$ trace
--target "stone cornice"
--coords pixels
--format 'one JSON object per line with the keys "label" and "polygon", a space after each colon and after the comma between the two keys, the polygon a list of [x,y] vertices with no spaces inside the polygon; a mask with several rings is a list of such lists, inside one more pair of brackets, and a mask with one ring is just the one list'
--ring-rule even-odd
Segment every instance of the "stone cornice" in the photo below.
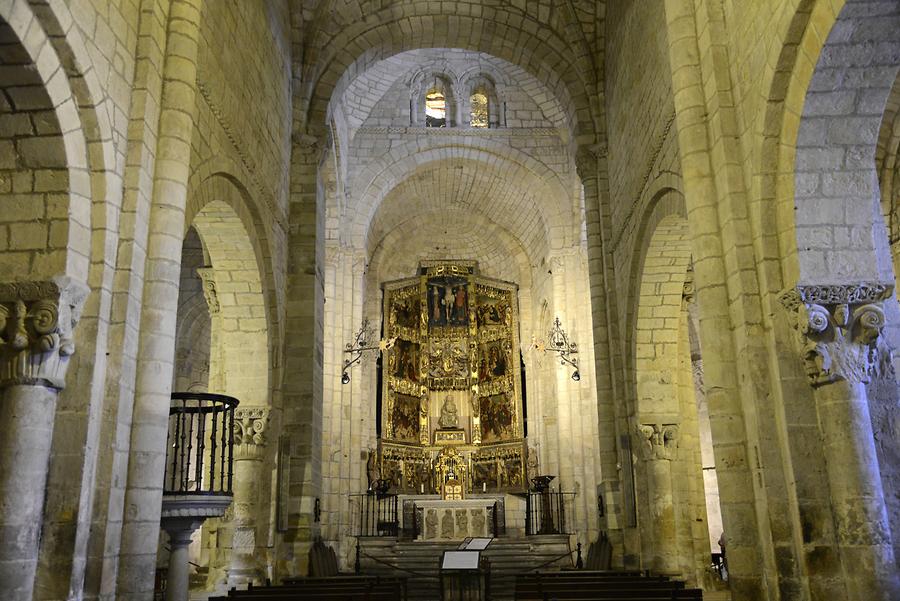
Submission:
{"label": "stone cornice", "polygon": [[80,317],[82,308],[89,291],[86,286],[68,277],[58,277],[47,281],[8,282],[0,283],[0,387],[15,385],[36,385],[62,389],[65,385],[65,377],[69,359],[75,350],[73,330]]}

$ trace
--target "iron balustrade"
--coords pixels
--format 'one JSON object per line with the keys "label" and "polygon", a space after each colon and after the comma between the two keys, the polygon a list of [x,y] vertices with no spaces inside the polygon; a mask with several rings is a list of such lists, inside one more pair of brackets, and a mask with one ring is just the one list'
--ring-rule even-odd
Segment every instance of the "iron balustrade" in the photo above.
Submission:
{"label": "iron balustrade", "polygon": [[533,491],[527,492],[526,501],[526,535],[561,534],[574,534],[566,517],[573,513],[575,493],[546,490],[541,492]]}
{"label": "iron balustrade", "polygon": [[188,392],[173,392],[169,415],[166,466],[163,492],[167,495],[232,495],[234,411],[240,402],[235,398],[220,394]]}
{"label": "iron balustrade", "polygon": [[394,494],[363,493],[350,495],[358,504],[358,521],[357,536],[367,537],[384,536],[398,537],[399,530],[398,509],[398,496]]}

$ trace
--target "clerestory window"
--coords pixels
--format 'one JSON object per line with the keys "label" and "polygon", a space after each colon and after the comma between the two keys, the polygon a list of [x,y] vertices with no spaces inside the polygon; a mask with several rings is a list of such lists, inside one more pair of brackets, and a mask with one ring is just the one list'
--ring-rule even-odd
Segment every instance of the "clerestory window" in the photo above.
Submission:
{"label": "clerestory window", "polygon": [[470,126],[474,128],[489,128],[489,104],[487,95],[479,91],[472,94],[470,98]]}
{"label": "clerestory window", "polygon": [[425,100],[426,127],[446,127],[447,123],[447,118],[446,114],[447,108],[447,104],[445,96],[438,88],[433,88],[426,93]]}

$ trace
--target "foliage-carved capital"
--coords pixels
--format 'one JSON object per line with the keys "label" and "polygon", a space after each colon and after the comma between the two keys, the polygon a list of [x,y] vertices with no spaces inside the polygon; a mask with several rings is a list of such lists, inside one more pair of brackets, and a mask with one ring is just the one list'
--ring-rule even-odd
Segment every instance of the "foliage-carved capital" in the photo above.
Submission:
{"label": "foliage-carved capital", "polygon": [[266,407],[239,407],[235,409],[234,420],[234,441],[237,453],[237,458],[248,457],[254,457],[261,452],[266,443],[266,430],[268,425],[270,410]]}
{"label": "foliage-carved capital", "polygon": [[15,385],[37,385],[60,389],[65,386],[65,377],[69,360],[75,349],[73,330],[79,320],[84,302],[89,291],[86,286],[68,277],[58,277],[48,281],[0,283],[0,387]]}
{"label": "foliage-carved capital", "polygon": [[787,310],[795,330],[810,383],[815,387],[841,380],[853,383],[868,383],[872,378],[893,377],[891,351],[881,334],[885,323],[883,301],[892,294],[892,285],[880,283],[865,283],[856,285],[799,286],[788,290],[781,295],[781,301]]}

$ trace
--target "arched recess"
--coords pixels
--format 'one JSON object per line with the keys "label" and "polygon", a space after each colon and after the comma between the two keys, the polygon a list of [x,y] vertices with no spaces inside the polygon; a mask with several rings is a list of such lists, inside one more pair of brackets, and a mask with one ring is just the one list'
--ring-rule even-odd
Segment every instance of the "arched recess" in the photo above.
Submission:
{"label": "arched recess", "polygon": [[[417,176],[452,163],[465,169],[471,169],[476,178],[493,181],[503,192],[502,196],[514,200],[509,191],[516,189],[518,207],[514,220],[527,221],[533,226],[543,230],[540,236],[556,249],[573,244],[580,230],[574,219],[576,213],[568,207],[573,201],[555,175],[543,179],[542,175],[551,174],[550,169],[528,156],[498,149],[487,149],[457,145],[433,146],[418,152],[410,145],[409,154],[390,158],[394,160],[385,164],[373,165],[359,181],[358,202],[348,217],[350,243],[359,248],[368,244],[369,227],[386,196]],[[518,230],[510,224],[504,224],[513,232]],[[486,199],[498,203],[500,199]]]}
{"label": "arched recess", "polygon": [[[786,284],[825,284],[896,283],[887,228],[882,210],[877,165],[879,139],[892,88],[900,70],[900,3],[865,0],[839,5],[830,10],[815,6],[816,27],[807,27],[800,42],[803,58],[798,58],[791,75],[780,142],[785,148],[778,170],[789,175],[777,192],[782,214],[794,217],[784,222],[795,231],[796,261],[786,262]],[[874,451],[877,461],[863,461],[854,468],[860,481],[869,479],[863,488],[844,488],[845,476],[831,472],[831,509],[836,525],[834,535],[842,554],[842,568],[849,592],[873,574],[857,570],[858,562],[847,549],[841,495],[852,494],[869,499],[884,515],[870,518],[866,523],[885,535],[860,535],[878,548],[878,563],[888,556],[887,548],[900,557],[900,497],[877,492],[895,490],[900,482],[900,466],[896,461],[896,449],[900,443],[896,427],[900,394],[893,376],[867,386],[865,402],[856,407],[857,426],[840,424],[841,436],[828,435],[828,428],[838,425],[820,413],[827,410],[819,402],[819,428],[826,451],[832,451],[824,467],[833,471],[839,459],[852,454],[836,450],[842,440],[854,445],[856,457]],[[886,318],[882,337],[892,349],[900,348],[900,311],[894,292],[882,304]],[[900,364],[896,355],[893,359],[895,373]],[[875,571],[890,569],[881,563]]]}
{"label": "arched recess", "polygon": [[[673,190],[660,191],[652,203],[640,229],[633,267],[631,314],[629,368],[633,392],[629,417],[635,442],[634,468],[638,518],[641,528],[641,553],[644,566],[659,571],[678,574],[699,586],[706,585],[711,538],[721,535],[721,522],[716,525],[717,533],[710,532],[706,504],[718,498],[717,480],[708,478],[709,490],[704,482],[704,459],[712,461],[712,437],[702,384],[702,361],[696,327],[698,309],[693,292],[693,274],[691,264],[691,239],[682,196]],[[701,454],[702,442],[706,443],[705,453]]]}
{"label": "arched recess", "polygon": [[[210,366],[211,380],[215,382],[217,390],[236,397],[244,404],[253,406],[268,405],[270,401],[269,339],[266,309],[259,266],[249,236],[240,219],[228,204],[220,200],[211,200],[194,216],[192,224],[209,256],[215,299],[220,316],[221,364]],[[211,361],[215,361],[218,349],[211,349]]]}
{"label": "arched recess", "polygon": [[[282,318],[284,301],[277,274],[278,265],[284,258],[276,247],[280,231],[266,225],[250,193],[240,180],[232,174],[233,165],[219,159],[198,165],[191,177],[185,219],[186,227],[195,226],[212,261],[214,257],[202,230],[198,225],[197,220],[209,204],[217,201],[227,207],[229,227],[237,238],[233,243],[240,245],[243,269],[250,278],[251,264],[255,277],[252,287],[262,300],[263,314],[257,317],[265,321],[268,342],[266,352],[269,375],[265,394],[272,392],[281,363]],[[277,397],[266,402],[278,401]],[[225,211],[221,206],[216,211]],[[237,252],[236,247],[229,252]],[[261,393],[256,392],[257,399]]]}
{"label": "arched recess", "polygon": [[205,288],[211,281],[212,269],[205,266],[210,264],[209,257],[195,228],[191,226],[186,233],[182,247],[181,272],[176,330],[176,348],[172,390],[194,392],[209,390],[210,382],[211,348],[220,346],[212,342],[212,325],[211,312],[215,312],[217,299],[212,295],[216,291]]}
{"label": "arched recess", "polygon": [[[274,395],[276,378],[272,317],[271,267],[266,254],[267,238],[259,237],[255,210],[240,183],[223,173],[216,173],[191,188],[186,219],[188,227],[183,244],[176,349],[185,365],[175,365],[174,382],[235,397],[240,401],[235,420],[234,500],[241,510],[206,522],[198,534],[192,552],[194,562],[208,567],[207,586],[218,587],[262,579],[265,562],[259,560],[271,513],[271,484],[274,473],[275,444],[266,444],[280,428],[279,399]],[[193,340],[190,336],[207,336],[202,340]],[[201,381],[205,370],[208,382]]]}
{"label": "arched recess", "polygon": [[7,197],[4,204],[9,207],[0,217],[6,251],[0,254],[0,270],[22,280],[46,280],[57,275],[67,275],[81,282],[87,282],[91,247],[91,194],[87,151],[80,116],[67,76],[45,34],[25,1],[20,0],[0,12],[0,62],[4,75],[0,88],[0,117],[7,125],[0,134],[0,176],[5,183],[0,189],[0,195]]}
{"label": "arched recess", "polygon": [[[429,4],[421,2],[410,9],[432,20],[431,35],[426,38],[409,36],[406,32],[410,30],[409,18],[397,18],[389,14],[380,14],[372,18],[384,20],[373,26],[371,22],[347,27],[337,33],[323,29],[314,34],[308,59],[316,66],[302,111],[297,121],[318,126],[324,125],[328,102],[334,95],[340,96],[355,76],[367,70],[370,65],[404,51],[422,48],[459,48],[492,54],[519,66],[533,74],[551,89],[557,90],[566,109],[573,137],[585,143],[593,143],[596,130],[592,105],[596,100],[596,71],[588,58],[590,54],[582,46],[579,39],[573,44],[543,23],[498,9],[492,24],[492,36],[481,35],[486,16],[474,17],[457,14],[439,14],[445,10],[453,10],[451,6]],[[533,35],[510,25],[508,19],[512,19],[544,35]],[[573,52],[573,46],[585,52]]]}

